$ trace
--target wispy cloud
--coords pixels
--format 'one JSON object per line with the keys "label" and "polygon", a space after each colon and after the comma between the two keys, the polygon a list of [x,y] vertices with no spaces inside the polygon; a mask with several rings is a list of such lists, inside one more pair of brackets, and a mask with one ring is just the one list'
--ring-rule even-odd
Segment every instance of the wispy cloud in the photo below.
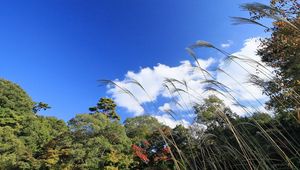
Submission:
{"label": "wispy cloud", "polygon": [[228,48],[232,46],[233,45],[233,41],[229,40],[225,43],[222,43],[221,46],[223,48]]}

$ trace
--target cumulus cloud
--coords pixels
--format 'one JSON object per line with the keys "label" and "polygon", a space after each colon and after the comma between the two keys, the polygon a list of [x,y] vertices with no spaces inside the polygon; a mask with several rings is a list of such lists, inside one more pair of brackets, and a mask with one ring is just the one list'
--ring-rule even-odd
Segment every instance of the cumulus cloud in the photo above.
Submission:
{"label": "cumulus cloud", "polygon": [[[158,64],[153,67],[149,67],[141,68],[138,72],[128,71],[123,80],[115,80],[114,82],[120,87],[113,87],[109,87],[108,91],[119,107],[120,106],[125,108],[136,116],[144,114],[145,112],[149,113],[154,112],[145,109],[144,105],[157,102],[161,97],[168,101],[158,107],[154,113],[168,112],[169,110],[186,111],[192,108],[195,102],[202,102],[203,98],[207,97],[209,93],[205,93],[205,84],[203,84],[204,77],[203,74],[199,68],[195,67],[196,64],[186,60],[187,61],[181,61],[178,66],[171,67],[164,64]],[[254,106],[261,110],[264,108],[258,104],[265,102],[264,101],[268,98],[263,95],[261,89],[253,85],[246,83],[249,78],[249,73],[254,74],[262,78],[266,78],[256,70],[263,69],[260,65],[253,63],[237,61],[240,64],[236,64],[234,60],[229,63],[224,61],[219,61],[219,67],[226,72],[217,71],[213,74],[216,80],[231,88],[232,96],[245,104],[245,108],[235,105],[236,101],[232,100],[228,100],[228,98],[216,93],[220,98],[224,100],[225,104],[229,106],[238,114],[245,114],[245,109],[251,111],[255,111],[252,106]],[[256,51],[259,45],[258,37],[245,40],[244,47],[232,55],[245,59],[249,59],[260,62],[260,57],[256,55]],[[165,113],[161,115],[152,115],[160,121],[172,127],[174,127],[181,122],[187,127],[188,123],[182,116],[177,121]],[[206,59],[197,59],[203,69],[207,69],[217,62],[214,58],[210,58]],[[166,83],[166,78],[179,80],[176,82]],[[125,92],[124,89],[130,91],[134,96],[134,97]],[[187,118],[191,113],[187,112]]]}
{"label": "cumulus cloud", "polygon": [[[109,88],[108,93],[110,93],[117,104],[119,106],[126,108],[129,112],[133,112],[137,116],[143,114],[145,111],[141,105],[147,103],[155,101],[160,96],[171,98],[170,92],[163,85],[166,78],[175,79],[181,81],[185,81],[193,85],[197,89],[201,89],[202,85],[198,82],[203,79],[202,75],[199,72],[199,70],[195,69],[190,61],[182,61],[179,66],[173,67],[168,66],[163,64],[159,64],[152,68],[148,67],[140,69],[140,71],[135,73],[136,72],[128,71],[123,80],[117,80],[113,81],[119,86],[115,87]],[[214,59],[210,58],[206,60],[199,59],[198,61],[203,68],[209,67],[214,61]],[[129,91],[134,95],[134,97],[124,92],[124,88]],[[133,80],[139,83],[139,84],[133,82]],[[142,88],[138,85],[141,84]],[[118,88],[122,86],[122,89]]]}
{"label": "cumulus cloud", "polygon": [[[262,63],[260,57],[256,55],[256,51],[260,43],[259,38],[253,38],[245,40],[244,47],[237,52],[231,55],[242,59],[233,59],[229,64],[224,61],[220,63],[220,68],[225,72],[219,71],[217,74],[217,80],[222,83],[228,87],[233,91],[232,95],[237,99],[244,102],[246,106],[249,111],[253,111],[253,106],[258,108],[255,110],[263,111],[267,111],[263,107],[259,106],[267,100],[267,96],[263,95],[262,91],[260,88],[249,83],[249,74],[254,74],[259,77],[263,79],[267,79],[266,75],[260,70],[264,70],[264,72],[268,72],[266,69],[272,70]],[[233,104],[230,100],[224,101],[233,108],[232,109],[238,113],[244,113],[245,110]],[[251,62],[255,60],[257,62]],[[258,62],[259,64],[255,63]]]}
{"label": "cumulus cloud", "polygon": [[154,117],[161,123],[168,126],[172,128],[174,128],[178,125],[181,125],[185,127],[187,127],[191,124],[189,122],[183,119],[179,120],[173,120],[175,119],[171,117],[171,116],[167,114],[164,114],[160,115],[152,116]]}
{"label": "cumulus cloud", "polygon": [[167,112],[171,110],[171,107],[169,103],[164,103],[164,105],[160,106],[158,109],[162,112]]}

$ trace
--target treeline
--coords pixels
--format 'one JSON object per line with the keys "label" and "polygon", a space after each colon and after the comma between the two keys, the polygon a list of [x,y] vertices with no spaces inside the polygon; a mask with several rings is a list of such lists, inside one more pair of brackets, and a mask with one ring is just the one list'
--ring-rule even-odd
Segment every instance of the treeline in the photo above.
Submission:
{"label": "treeline", "polygon": [[37,110],[49,108],[47,104],[39,103],[35,104],[27,94],[17,85],[6,80],[0,79],[0,169],[113,169],[113,167],[121,169],[128,169],[133,166],[134,161],[134,157],[131,149],[132,141],[126,134],[125,127],[119,123],[119,118],[115,111],[116,104],[110,99],[102,98],[95,107],[89,108],[90,112],[85,114],[80,114],[66,123],[53,117],[46,117],[35,114]]}
{"label": "treeline", "polygon": [[[135,169],[196,169],[203,166],[209,169],[250,169],[247,160],[251,160],[251,166],[264,168],[266,167],[283,169],[291,167],[278,150],[279,148],[295,167],[300,167],[299,155],[300,129],[299,123],[290,119],[282,120],[281,116],[273,118],[269,115],[264,113],[256,113],[249,117],[240,117],[234,113],[219,99],[215,96],[211,96],[205,100],[203,104],[194,107],[196,118],[194,125],[188,128],[178,126],[172,129],[159,123],[156,119],[150,116],[142,116],[126,119],[123,125],[119,122],[119,117],[115,110],[116,106],[112,100],[107,98],[101,98],[95,107],[89,108],[90,112],[78,115],[66,123],[53,117],[46,117],[35,114],[38,109],[50,108],[47,104],[33,102],[29,96],[17,85],[6,80],[0,79],[0,169]],[[267,137],[271,137],[274,141],[270,141]],[[231,128],[235,129],[233,134]]]}

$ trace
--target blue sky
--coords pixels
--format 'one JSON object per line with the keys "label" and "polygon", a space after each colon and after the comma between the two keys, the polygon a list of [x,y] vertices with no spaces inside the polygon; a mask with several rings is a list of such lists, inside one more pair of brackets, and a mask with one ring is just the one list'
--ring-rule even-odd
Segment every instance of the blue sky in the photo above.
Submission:
{"label": "blue sky", "polygon": [[[227,51],[235,52],[242,48],[245,40],[251,37],[264,36],[263,30],[256,26],[232,26],[229,16],[248,16],[248,13],[240,10],[238,5],[249,1],[236,0],[228,1],[212,0],[208,1],[194,0],[70,0],[34,0],[28,1],[14,0],[0,2],[0,77],[13,81],[21,85],[35,101],[42,101],[48,103],[53,109],[42,113],[63,119],[68,120],[78,113],[86,112],[89,107],[94,105],[100,97],[109,96],[105,87],[99,86],[98,79],[124,79],[124,75],[129,71],[137,72],[142,68],[155,66],[160,63],[170,66],[178,66],[180,62],[189,58],[185,50],[187,46],[200,39],[208,41],[220,46],[224,43],[232,42]],[[200,56],[202,60],[211,57],[219,58],[219,54],[210,51],[204,51]],[[124,119],[128,116],[133,116],[124,109],[119,108],[119,112]]]}

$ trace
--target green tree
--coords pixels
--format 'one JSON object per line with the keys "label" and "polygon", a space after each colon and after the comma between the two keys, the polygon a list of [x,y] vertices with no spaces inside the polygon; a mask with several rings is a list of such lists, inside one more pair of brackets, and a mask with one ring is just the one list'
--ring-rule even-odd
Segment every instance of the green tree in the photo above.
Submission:
{"label": "green tree", "polygon": [[[35,104],[22,88],[7,80],[0,79],[0,132],[1,158],[0,169],[38,169],[40,166],[39,156],[43,150],[43,147],[54,138],[67,130],[67,126],[64,122],[53,117],[48,117],[38,116],[34,110]],[[40,106],[47,106],[40,102]]]}
{"label": "green tree", "polygon": [[251,121],[251,119],[256,121],[261,124],[266,124],[271,122],[272,120],[272,118],[269,114],[260,112],[256,112],[251,115],[250,119]]}
{"label": "green tree", "polygon": [[38,156],[44,146],[45,145],[51,140],[57,136],[67,131],[68,129],[65,122],[61,120],[59,120],[53,117],[48,117],[38,116],[36,117],[30,117],[25,120],[22,124],[23,127],[18,134],[17,134],[19,138],[23,140],[26,146],[29,147],[32,152],[35,156]]}
{"label": "green tree", "polygon": [[23,113],[31,113],[34,103],[24,90],[19,86],[18,85],[6,80],[2,79],[0,79],[0,109],[3,108],[10,109],[19,113],[19,114]]}
{"label": "green tree", "polygon": [[124,124],[126,131],[127,136],[134,142],[132,143],[139,143],[145,140],[155,131],[163,125],[159,123],[156,118],[149,116],[145,115],[143,116],[139,116],[131,118],[127,118],[124,123]]}
{"label": "green tree", "polygon": [[269,109],[274,110],[277,117],[282,120],[289,120],[297,115],[300,122],[300,94],[300,47],[300,5],[298,0],[271,0],[269,6],[258,3],[246,4],[242,5],[242,8],[249,11],[251,16],[249,20],[254,21],[251,23],[257,23],[261,19],[267,18],[274,19],[272,25],[266,31],[270,33],[270,37],[261,40],[261,45],[257,52],[258,55],[261,56],[263,62],[273,69],[273,76],[265,72],[261,73],[269,76],[267,80],[260,80],[255,76],[252,77],[252,82],[262,87],[265,94],[269,95],[270,100],[266,103]]}
{"label": "green tree", "polygon": [[[300,60],[300,29],[297,31],[284,22],[275,22],[274,24],[276,29],[272,32],[272,36],[262,41],[262,48],[258,50],[258,55],[262,56],[262,61],[266,63],[270,66],[274,68],[275,72],[275,76],[271,80],[264,82],[263,87],[266,94],[270,96],[270,100],[267,104],[270,109],[275,109],[276,113],[281,114],[281,115],[287,112],[296,112],[300,107],[299,101],[300,101]],[[300,17],[292,21],[296,25],[300,26]]]}
{"label": "green tree", "polygon": [[0,169],[3,170],[25,169],[34,169],[38,167],[33,166],[36,162],[32,155],[30,150],[25,146],[23,141],[18,138],[15,134],[15,130],[8,126],[4,126],[6,127],[0,127]]}
{"label": "green tree", "polygon": [[95,107],[91,107],[88,109],[92,112],[97,113],[102,113],[109,117],[110,119],[115,120],[120,120],[120,118],[118,114],[116,112],[116,105],[114,101],[112,99],[108,98],[100,98],[100,99]]}
{"label": "green tree", "polygon": [[42,102],[38,102],[37,104],[36,102],[33,108],[33,112],[36,113],[40,111],[41,110],[46,110],[52,108],[46,103]]}
{"label": "green tree", "polygon": [[202,123],[208,126],[214,126],[223,125],[226,118],[229,120],[237,117],[237,115],[231,111],[232,110],[228,107],[226,107],[222,100],[217,97],[217,96],[212,95],[207,98],[203,100],[205,101],[201,104],[198,104],[194,106],[194,108],[196,115],[196,122],[198,123]]}
{"label": "green tree", "polygon": [[33,115],[32,113],[32,109],[34,105],[34,103],[24,90],[19,86],[18,85],[6,80],[2,79],[0,79],[0,125],[3,126],[10,126],[14,128],[16,130],[21,128],[22,121],[23,122],[26,118],[27,117]]}
{"label": "green tree", "polygon": [[125,128],[120,124],[116,121],[111,121],[106,115],[101,113],[96,112],[89,114],[82,114],[76,115],[76,117],[72,119],[68,123],[71,131],[74,136],[74,140],[72,146],[72,155],[74,155],[73,165],[82,169],[99,169],[99,167],[105,168],[106,167],[116,167],[120,168],[127,169],[132,162],[130,154],[130,147],[131,143],[125,132]]}

